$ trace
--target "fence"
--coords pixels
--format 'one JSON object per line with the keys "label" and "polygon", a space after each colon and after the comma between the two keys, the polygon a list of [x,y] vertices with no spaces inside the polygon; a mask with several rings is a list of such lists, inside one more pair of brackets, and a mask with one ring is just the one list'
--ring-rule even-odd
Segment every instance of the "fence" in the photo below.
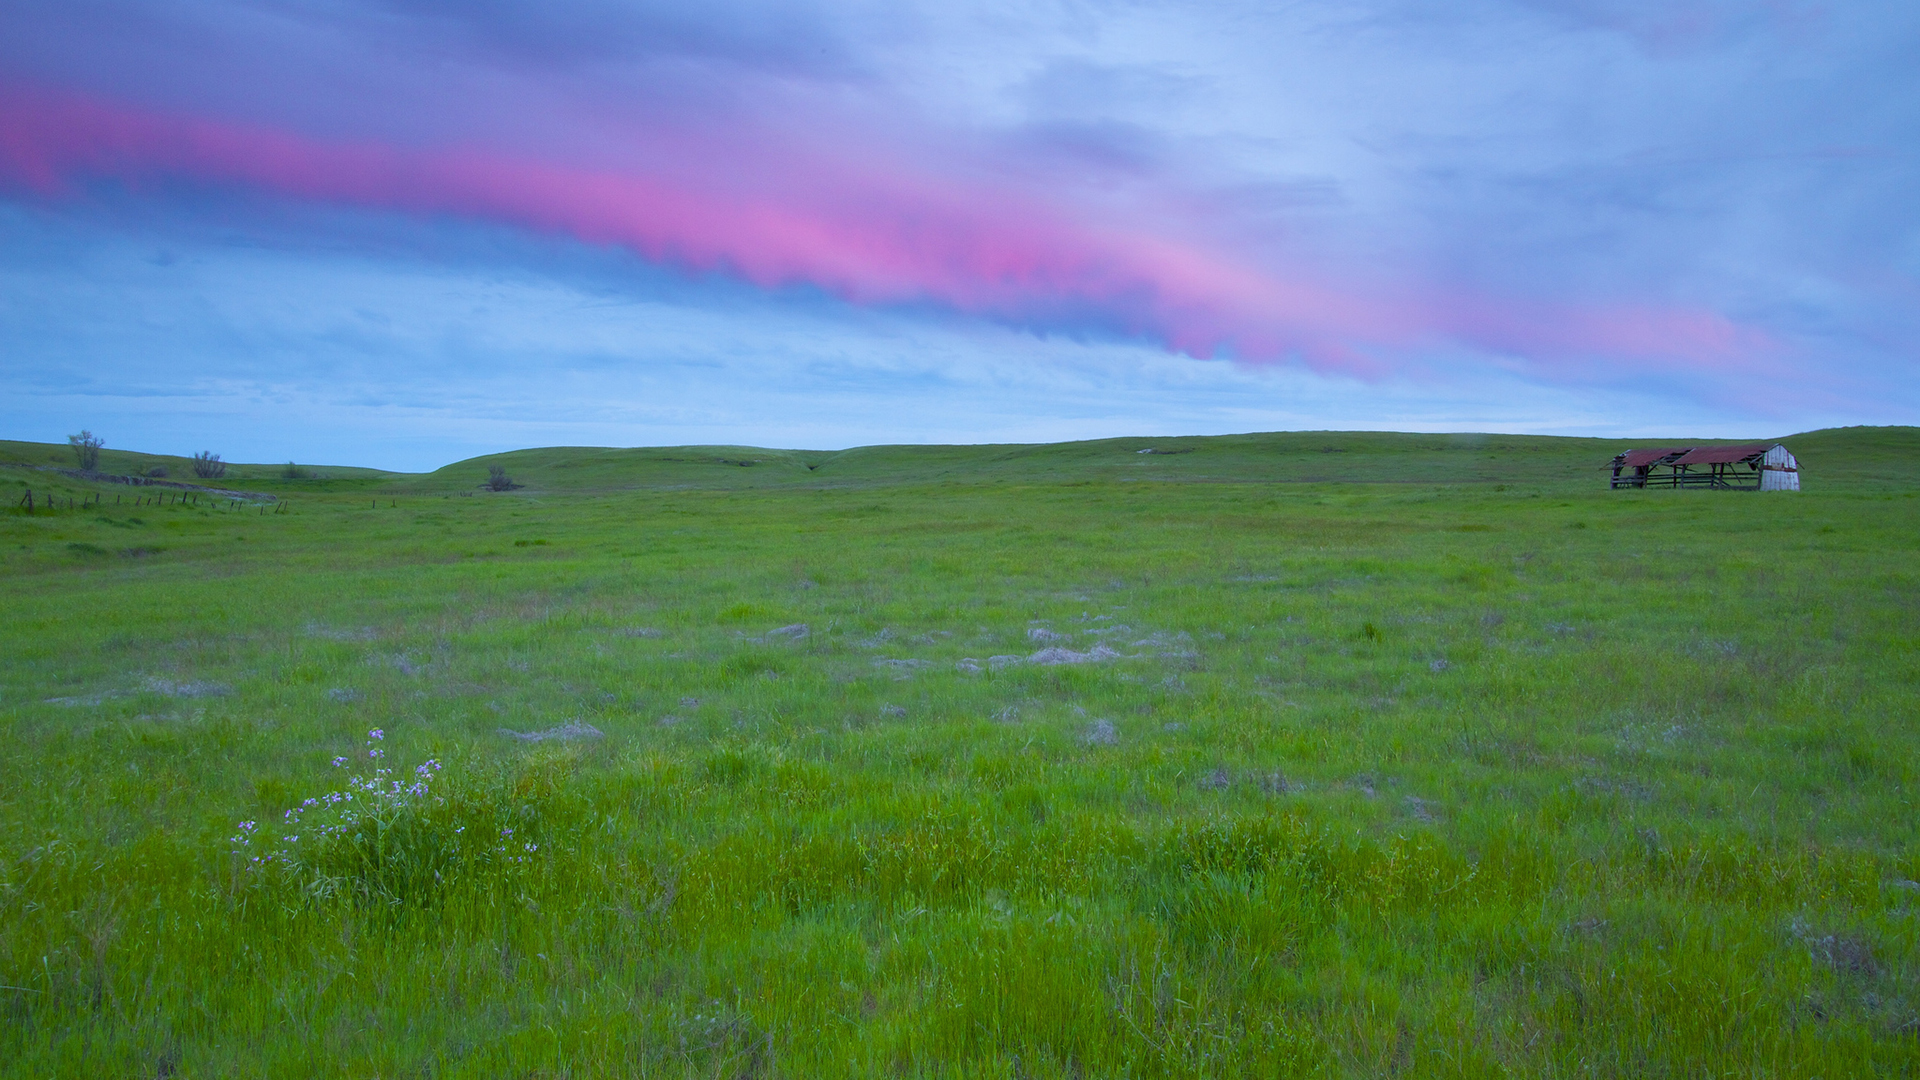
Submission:
{"label": "fence", "polygon": [[[38,510],[52,511],[100,508],[106,506],[103,493],[84,494],[78,502],[70,494],[64,498],[65,506],[61,506],[61,497],[46,491],[37,500],[33,489],[29,488],[15,505],[31,516]],[[169,495],[138,495],[123,504],[123,496],[117,495],[113,505],[135,507],[181,505],[197,508],[201,506],[200,492],[184,491]],[[261,516],[266,516],[270,504],[274,515],[289,512],[290,502],[275,498],[269,505],[239,497],[229,496],[218,500],[210,498],[205,502],[208,507],[229,510],[243,510],[250,506],[257,506]]]}

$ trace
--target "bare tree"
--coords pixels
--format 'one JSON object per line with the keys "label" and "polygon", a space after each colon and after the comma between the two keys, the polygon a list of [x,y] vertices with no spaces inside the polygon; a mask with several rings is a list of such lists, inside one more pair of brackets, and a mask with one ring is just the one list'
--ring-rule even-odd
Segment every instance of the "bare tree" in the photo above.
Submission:
{"label": "bare tree", "polygon": [[192,470],[197,477],[205,479],[215,479],[223,477],[227,467],[219,455],[206,450],[192,455]]}
{"label": "bare tree", "polygon": [[97,470],[100,449],[104,446],[104,440],[94,435],[89,430],[84,430],[78,434],[69,436],[69,442],[76,456],[80,470],[87,472],[93,472]]}
{"label": "bare tree", "polygon": [[493,464],[489,469],[489,476],[485,486],[489,491],[507,491],[519,486],[511,480],[503,466]]}

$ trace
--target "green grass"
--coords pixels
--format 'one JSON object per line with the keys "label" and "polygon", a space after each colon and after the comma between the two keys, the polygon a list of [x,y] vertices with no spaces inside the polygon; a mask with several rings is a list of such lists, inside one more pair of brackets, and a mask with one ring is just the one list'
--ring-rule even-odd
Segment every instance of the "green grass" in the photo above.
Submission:
{"label": "green grass", "polygon": [[[908,483],[1044,483],[1070,480],[1125,482],[1146,480],[1242,483],[1560,483],[1589,487],[1619,450],[1664,442],[1476,434],[1426,435],[1395,433],[1301,432],[1182,438],[1127,438],[1044,445],[876,446],[834,452],[773,450],[745,447],[547,448],[481,457],[449,465],[428,475],[398,478],[381,490],[423,493],[470,491],[494,464],[534,492],[602,493],[644,487],[697,489],[886,486]],[[1832,429],[1788,437],[1788,442],[1826,491],[1907,483],[1920,447],[1920,428]],[[1680,439],[1677,446],[1736,441]]]}
{"label": "green grass", "polygon": [[[126,503],[141,491],[16,469],[0,479],[99,506],[0,517],[8,607],[0,648],[0,1076],[1854,1076],[1920,1071],[1920,821],[1914,813],[1920,649],[1920,442],[1914,429],[1853,429],[1794,437],[1809,489],[1799,495],[1603,490],[1612,441],[1329,434],[1014,446],[872,448],[835,454],[731,449],[522,451],[429,473],[246,483],[285,503]],[[345,780],[384,767],[410,784],[430,758],[424,795],[377,798]],[[527,486],[507,494],[474,491],[493,462]],[[1029,659],[1051,647],[1103,659],[1050,666]],[[604,737],[522,741],[571,723]],[[351,789],[360,801],[303,810],[302,800]]]}

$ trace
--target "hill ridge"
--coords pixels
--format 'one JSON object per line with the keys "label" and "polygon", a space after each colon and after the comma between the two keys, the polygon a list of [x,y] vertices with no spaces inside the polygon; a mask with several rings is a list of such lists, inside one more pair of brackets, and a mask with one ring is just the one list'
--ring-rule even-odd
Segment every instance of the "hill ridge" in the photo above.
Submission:
{"label": "hill ridge", "polygon": [[[524,495],[646,489],[704,488],[865,487],[934,483],[1161,482],[1270,483],[1565,483],[1598,478],[1615,452],[1635,446],[1726,445],[1757,440],[1680,438],[1629,439],[1474,432],[1445,433],[1309,430],[1189,436],[1125,436],[1049,443],[875,444],[828,450],[709,444],[627,447],[561,446],[526,448],[466,458],[422,474],[343,466],[303,466],[315,476],[293,479],[282,476],[286,465],[232,464],[222,481],[273,490],[373,489],[385,493],[448,493],[477,489],[495,464],[507,470]],[[1815,430],[1779,437],[1801,458],[1809,488],[1920,487],[1920,426],[1856,426]],[[143,476],[157,467],[183,479],[191,474],[189,458],[109,449],[102,452],[101,470]],[[0,442],[0,460],[37,465],[58,464],[68,448],[60,444]]]}

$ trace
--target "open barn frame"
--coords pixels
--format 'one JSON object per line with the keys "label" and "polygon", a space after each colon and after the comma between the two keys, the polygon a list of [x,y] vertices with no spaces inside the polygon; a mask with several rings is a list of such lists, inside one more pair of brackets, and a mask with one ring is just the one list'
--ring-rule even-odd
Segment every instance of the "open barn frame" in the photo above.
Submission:
{"label": "open barn frame", "polygon": [[1773,442],[1728,446],[1634,449],[1613,458],[1610,485],[1611,489],[1661,487],[1736,490],[1798,490],[1798,462],[1784,446]]}

